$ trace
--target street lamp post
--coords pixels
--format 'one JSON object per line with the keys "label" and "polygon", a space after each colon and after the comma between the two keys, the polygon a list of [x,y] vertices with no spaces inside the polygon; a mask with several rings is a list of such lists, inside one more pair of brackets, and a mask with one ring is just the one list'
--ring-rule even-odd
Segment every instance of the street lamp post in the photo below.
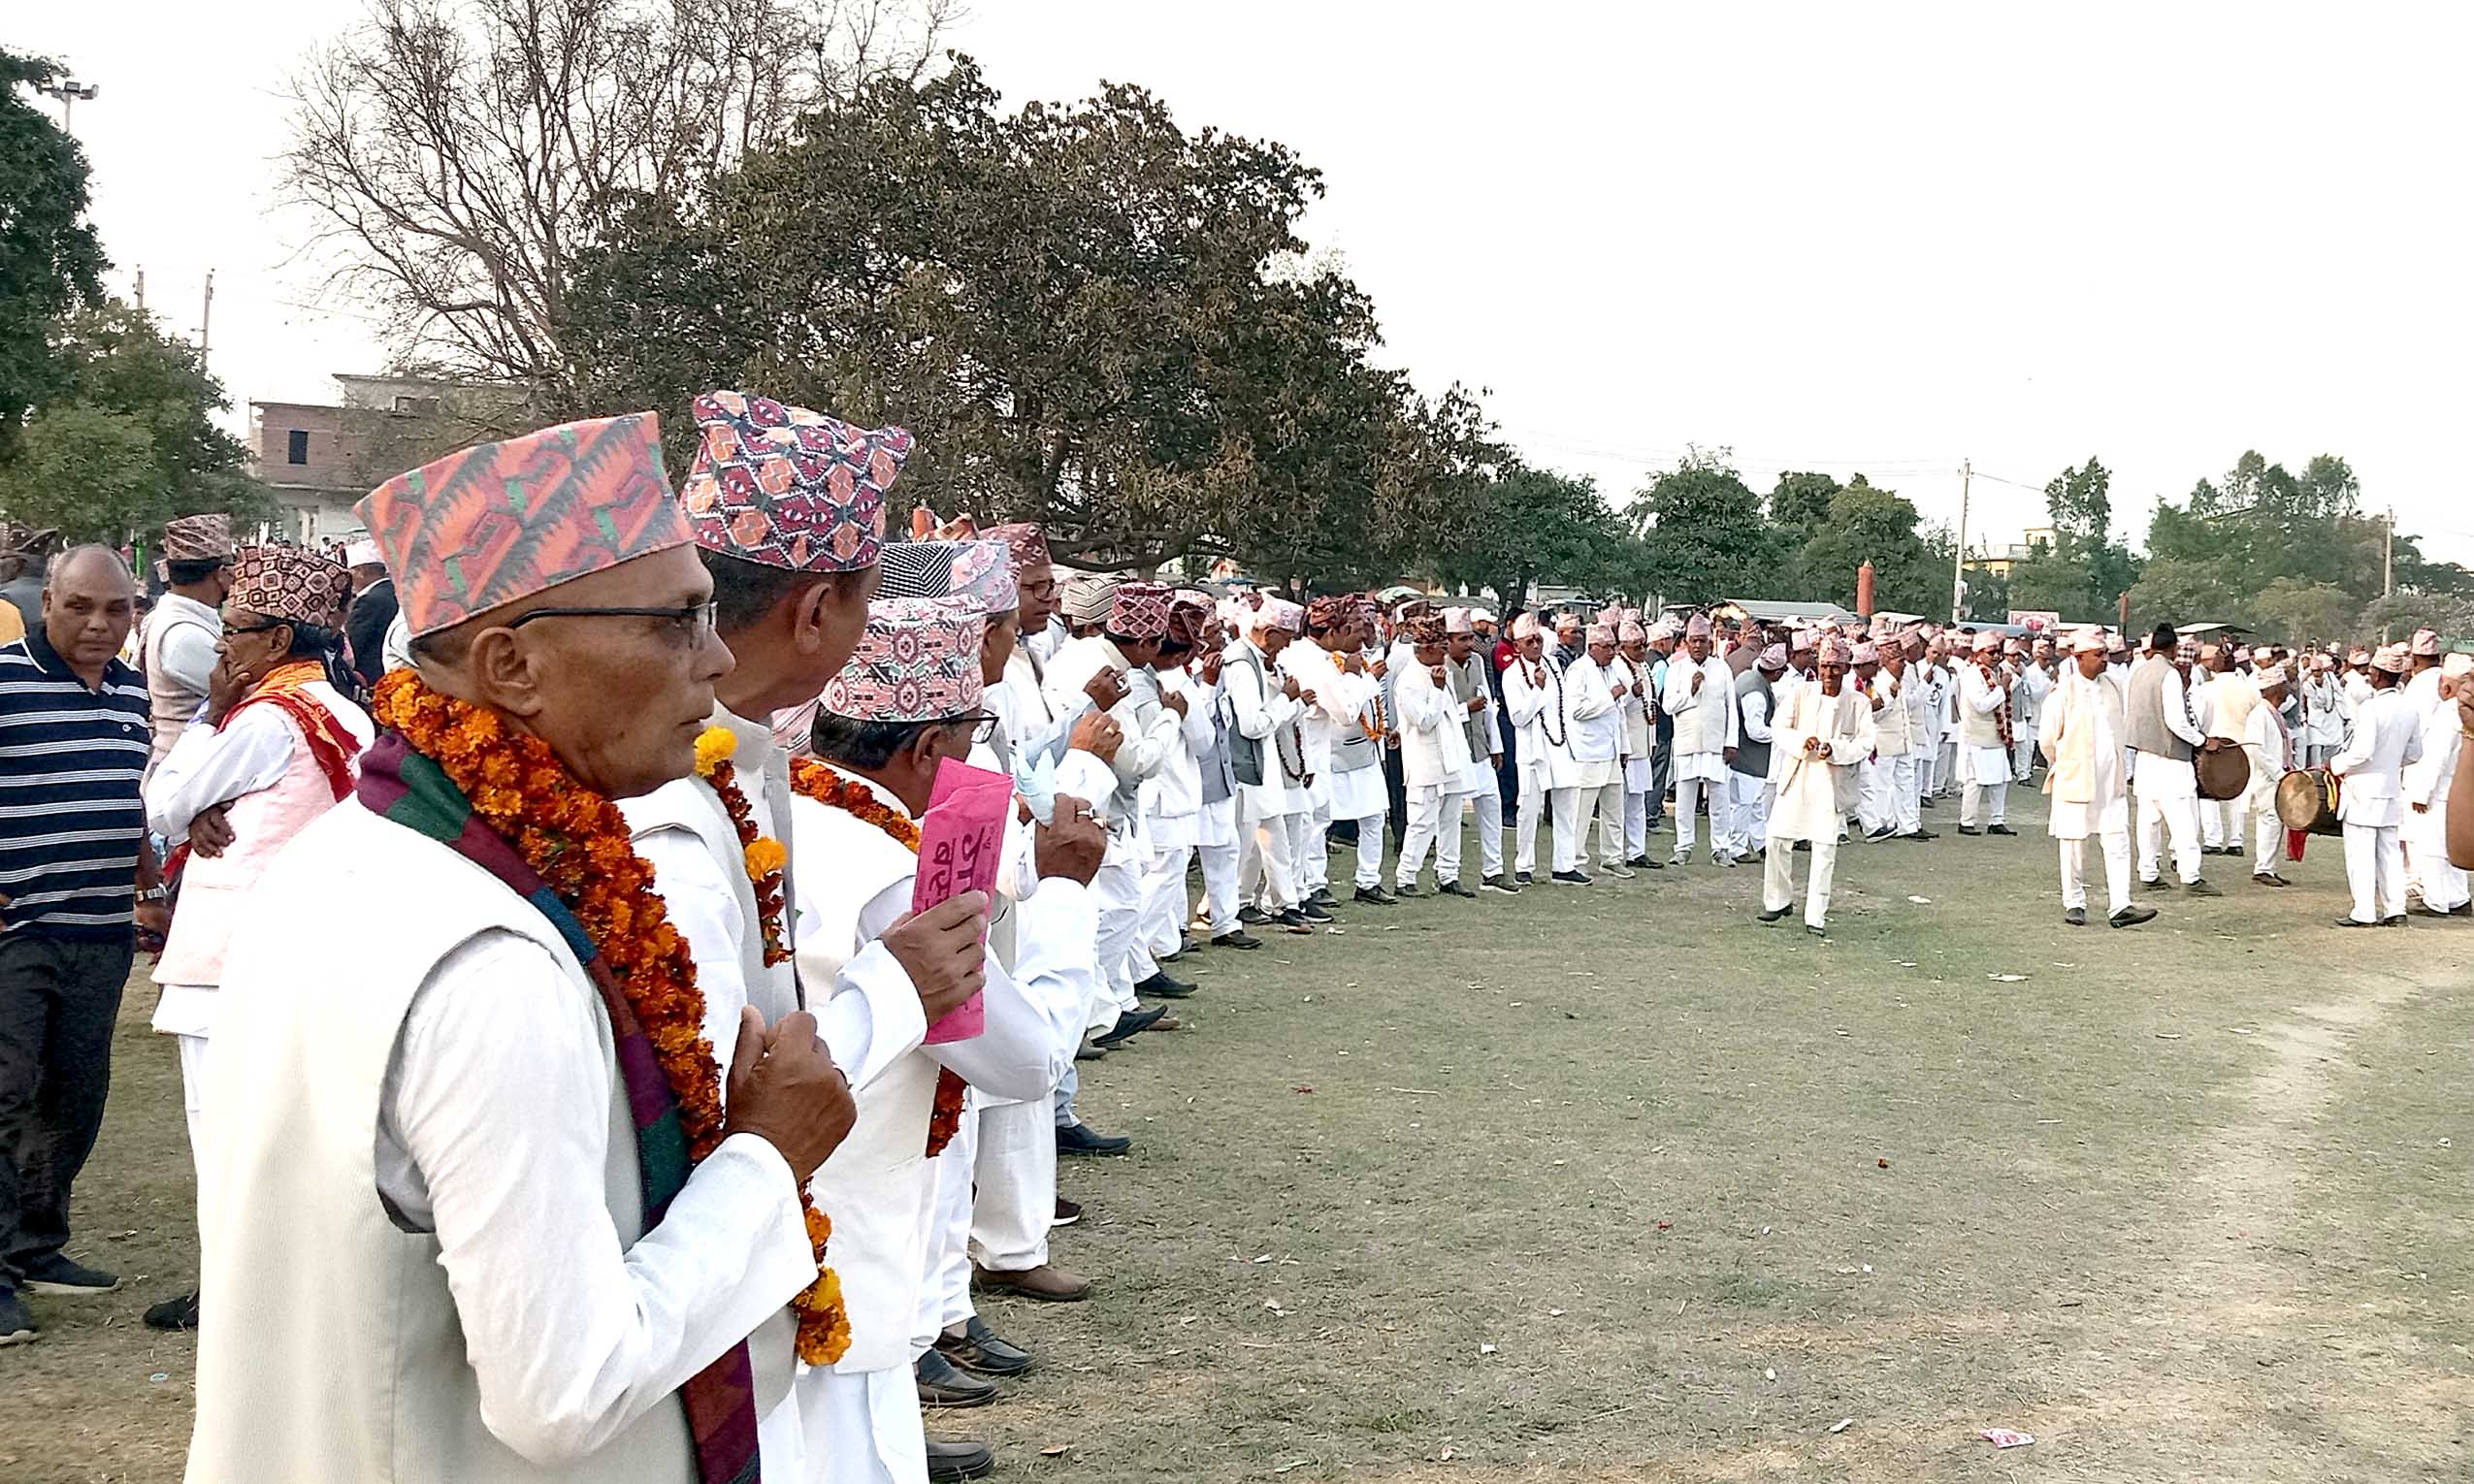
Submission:
{"label": "street lamp post", "polygon": [[75,101],[92,101],[98,95],[99,87],[91,83],[81,84],[70,78],[62,78],[56,82],[38,86],[37,91],[59,100],[62,108],[64,132],[71,132],[72,106]]}

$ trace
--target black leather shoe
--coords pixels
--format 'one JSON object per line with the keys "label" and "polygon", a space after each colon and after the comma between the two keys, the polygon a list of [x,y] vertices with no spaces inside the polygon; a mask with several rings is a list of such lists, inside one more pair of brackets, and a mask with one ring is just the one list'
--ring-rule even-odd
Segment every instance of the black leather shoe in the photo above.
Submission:
{"label": "black leather shoe", "polygon": [[1517,884],[1522,887],[1528,887],[1535,884],[1535,877],[1532,871],[1518,871],[1516,875]]}
{"label": "black leather shoe", "polygon": [[1197,987],[1193,984],[1177,980],[1161,970],[1136,983],[1135,987],[1138,994],[1155,998],[1171,999],[1190,997]]}
{"label": "black leather shoe", "polygon": [[1104,1059],[1108,1053],[1106,1048],[1098,1046],[1087,1036],[1078,1046],[1074,1055],[1075,1061],[1090,1061],[1094,1062]]}
{"label": "black leather shoe", "polygon": [[2201,878],[2187,883],[2184,887],[2186,894],[2197,897],[2217,897],[2222,895],[2221,890]]}
{"label": "black leather shoe", "polygon": [[2288,880],[2273,872],[2262,872],[2254,874],[2253,881],[2258,885],[2274,887],[2283,887],[2292,885]]}
{"label": "black leather shoe", "polygon": [[1585,887],[1591,885],[1591,878],[1581,871],[1556,871],[1551,873],[1551,879],[1558,884]]}
{"label": "black leather shoe", "polygon": [[1238,920],[1242,925],[1263,925],[1273,920],[1272,917],[1250,903],[1239,910]]}
{"label": "black leather shoe", "polygon": [[1938,833],[1920,828],[1904,833],[1897,838],[1914,841],[1927,841],[1938,838]]}
{"label": "black leather shoe", "polygon": [[963,1336],[939,1335],[932,1347],[957,1368],[981,1376],[1006,1376],[1022,1374],[1034,1364],[1031,1354],[996,1336],[984,1319],[975,1314],[965,1321]]}
{"label": "black leather shoe", "polygon": [[1956,833],[1962,836],[1978,836],[1983,833],[1978,827],[1963,823],[1957,827]]}
{"label": "black leather shoe", "polygon": [[1308,895],[1303,905],[1309,905],[1328,909],[1338,905],[1328,887],[1318,887]]}
{"label": "black leather shoe", "polygon": [[1292,933],[1309,933],[1313,931],[1314,924],[1301,909],[1291,908],[1281,914],[1271,924]]}
{"label": "black leather shoe", "polygon": [[1441,885],[1437,889],[1440,894],[1474,900],[1478,894],[1455,880]]}
{"label": "black leather shoe", "polygon": [[987,1444],[961,1439],[941,1439],[932,1437],[926,1440],[927,1478],[934,1484],[980,1478],[993,1472],[995,1465],[993,1451]]}
{"label": "black leather shoe", "polygon": [[1085,1214],[1082,1204],[1060,1196],[1056,1199],[1052,1227],[1064,1227],[1079,1223]]}
{"label": "black leather shoe", "polygon": [[1504,894],[1518,894],[1521,888],[1516,883],[1503,876],[1490,876],[1482,879],[1481,889]]}
{"label": "black leather shoe", "polygon": [[2380,925],[2379,923],[2355,919],[2350,917],[2335,919],[2335,925],[2341,928],[2370,928]]}
{"label": "black leather shoe", "polygon": [[915,1376],[920,1405],[925,1409],[964,1408],[986,1405],[996,1398],[998,1388],[994,1382],[961,1371],[937,1348],[921,1354],[915,1364]]}
{"label": "black leather shoe", "polygon": [[2115,928],[2124,928],[2140,924],[2153,919],[2158,915],[2155,908],[2133,903],[2113,914],[2109,919],[2110,925]]}
{"label": "black leather shoe", "polygon": [[1395,898],[1403,900],[1420,898],[1430,894],[1414,882],[1396,883],[1393,891]]}
{"label": "black leather shoe", "polygon": [[1244,951],[1249,951],[1260,948],[1262,944],[1260,940],[1248,933],[1241,927],[1214,937],[1211,941],[1214,947]]}
{"label": "black leather shoe", "polygon": [[2016,836],[2017,832],[2005,823],[1996,823],[1988,826],[1986,831],[1987,835],[2009,836]]}
{"label": "black leather shoe", "polygon": [[1774,910],[1764,910],[1756,915],[1757,920],[1766,923],[1775,922],[1784,918],[1791,909],[1786,907]]}
{"label": "black leather shoe", "polygon": [[1079,1121],[1071,1125],[1058,1128],[1056,1136],[1058,1154],[1078,1156],[1119,1156],[1128,1153],[1131,1142],[1128,1136],[1100,1136]]}
{"label": "black leather shoe", "polygon": [[194,1293],[164,1301],[150,1307],[144,1312],[143,1321],[148,1328],[165,1331],[191,1331],[199,1328],[199,1295]]}
{"label": "black leather shoe", "polygon": [[1827,939],[1828,935],[1825,927],[1821,925],[1806,923],[1807,934],[1819,938]]}
{"label": "black leather shoe", "polygon": [[1163,1007],[1151,1007],[1146,1009],[1140,1008],[1121,1015],[1116,1024],[1107,1033],[1092,1038],[1092,1044],[1104,1049],[1116,1049],[1134,1036],[1156,1024],[1166,1013]]}
{"label": "black leather shoe", "polygon": [[2084,908],[2070,908],[2066,910],[2063,919],[2067,925],[2077,926],[2087,925],[2087,915]]}
{"label": "black leather shoe", "polygon": [[1629,859],[1626,864],[1635,869],[1651,869],[1660,868],[1659,862],[1654,862],[1645,853],[1637,855]]}
{"label": "black leather shoe", "polygon": [[2401,927],[2406,925],[2406,918],[2404,914],[2396,913],[2382,919],[2379,925],[2383,927]]}
{"label": "black leather shoe", "polygon": [[1357,887],[1352,900],[1361,904],[1381,906],[1398,905],[1400,898],[1379,886],[1372,887]]}

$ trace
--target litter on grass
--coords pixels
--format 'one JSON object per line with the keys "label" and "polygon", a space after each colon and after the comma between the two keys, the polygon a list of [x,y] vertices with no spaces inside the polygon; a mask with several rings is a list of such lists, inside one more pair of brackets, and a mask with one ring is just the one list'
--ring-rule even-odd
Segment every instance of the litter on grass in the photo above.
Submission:
{"label": "litter on grass", "polygon": [[2007,1428],[1994,1428],[1980,1431],[1978,1436],[1985,1440],[1992,1442],[1998,1449],[2005,1449],[2033,1444],[2035,1440],[2032,1435]]}

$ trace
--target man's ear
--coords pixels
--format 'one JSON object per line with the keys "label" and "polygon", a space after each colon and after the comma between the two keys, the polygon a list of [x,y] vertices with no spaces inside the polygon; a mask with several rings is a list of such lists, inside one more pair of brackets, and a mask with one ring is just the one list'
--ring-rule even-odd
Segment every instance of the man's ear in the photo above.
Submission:
{"label": "man's ear", "polygon": [[539,715],[545,703],[542,692],[542,659],[516,629],[494,626],[472,636],[458,669],[471,692],[470,698],[486,703],[515,717],[529,719]]}

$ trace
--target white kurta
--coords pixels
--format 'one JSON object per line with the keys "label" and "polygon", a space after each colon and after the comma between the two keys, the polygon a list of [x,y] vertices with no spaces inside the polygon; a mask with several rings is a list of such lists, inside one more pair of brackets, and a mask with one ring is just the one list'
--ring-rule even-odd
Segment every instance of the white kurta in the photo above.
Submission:
{"label": "white kurta", "polygon": [[1564,745],[1547,752],[1550,788],[1597,790],[1617,779],[1624,723],[1605,670],[1585,653],[1562,667],[1560,692]]}
{"label": "white kurta", "polygon": [[[2048,758],[2047,789],[2053,792],[2048,823],[2050,835],[2057,839],[2083,840],[2091,835],[2126,832],[2129,826],[2128,783],[2124,767],[2125,750],[2098,688],[2112,681],[2089,681],[2074,669],[2065,673],[2048,695],[2038,730],[2038,743]],[[2087,760],[2091,782],[2089,800],[2062,798],[2053,765],[2067,753],[2074,757],[2083,749],[2091,749]]]}
{"label": "white kurta", "polygon": [[[1839,774],[1870,756],[1875,742],[1870,701],[1860,691],[1844,687],[1838,696],[1829,696],[1815,684],[1796,687],[1781,702],[1773,729],[1774,753],[1787,757],[1767,826],[1774,849],[1778,842],[1807,841],[1835,843],[1845,819],[1838,799]],[[1806,740],[1818,739],[1823,749],[1817,757],[1804,756]]]}
{"label": "white kurta", "polygon": [[1729,772],[1723,751],[1737,742],[1732,670],[1716,655],[1695,666],[1686,653],[1679,652],[1669,661],[1660,700],[1663,711],[1674,720],[1674,779],[1724,781]]}

